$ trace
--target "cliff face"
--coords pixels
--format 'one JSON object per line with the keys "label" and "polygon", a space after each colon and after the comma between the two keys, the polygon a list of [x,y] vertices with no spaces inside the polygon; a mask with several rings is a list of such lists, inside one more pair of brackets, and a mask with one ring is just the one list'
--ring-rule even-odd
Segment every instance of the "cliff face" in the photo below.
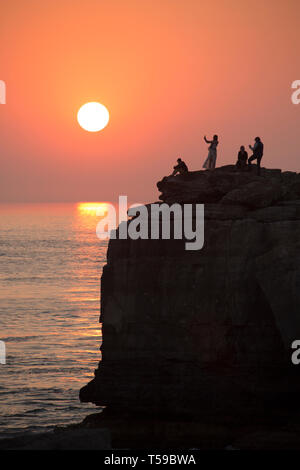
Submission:
{"label": "cliff face", "polygon": [[300,389],[297,367],[291,364],[291,343],[300,336],[300,174],[263,169],[260,177],[254,172],[238,172],[229,165],[212,171],[196,172],[183,176],[164,178],[158,185],[161,200],[168,203],[205,203],[205,247],[198,251],[185,251],[184,240],[110,240],[107,262],[103,272],[102,283],[101,321],[103,325],[102,359],[93,380],[79,392],[81,400],[107,406],[119,412],[131,410],[137,412],[197,416],[231,416],[258,413],[291,405]]}

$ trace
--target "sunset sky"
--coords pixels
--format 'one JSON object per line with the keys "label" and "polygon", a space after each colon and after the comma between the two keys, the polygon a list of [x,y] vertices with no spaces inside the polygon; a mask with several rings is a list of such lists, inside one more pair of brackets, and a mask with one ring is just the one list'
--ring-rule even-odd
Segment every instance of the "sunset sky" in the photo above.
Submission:
{"label": "sunset sky", "polygon": [[[207,154],[207,148],[202,135],[220,134],[217,166],[235,162],[239,145],[252,143],[256,135],[261,136],[265,144],[264,166],[300,171],[299,148],[300,107],[291,103],[291,83],[300,77],[299,44],[300,0],[140,0],[10,0],[1,3],[0,24],[0,79],[7,83],[7,105],[0,105],[0,149],[1,155],[0,202],[61,202],[102,200],[115,202],[120,194],[128,195],[130,202],[147,202],[157,200],[156,182],[171,172],[177,156],[181,155],[191,170],[200,169]],[[106,106],[110,113],[110,124],[100,133],[87,133],[77,124],[76,115],[80,106],[89,101],[98,101]]]}

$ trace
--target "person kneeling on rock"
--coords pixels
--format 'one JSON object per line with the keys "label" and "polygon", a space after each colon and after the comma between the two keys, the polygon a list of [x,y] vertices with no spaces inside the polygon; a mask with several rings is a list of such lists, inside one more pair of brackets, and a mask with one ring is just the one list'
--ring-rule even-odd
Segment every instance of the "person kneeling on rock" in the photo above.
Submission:
{"label": "person kneeling on rock", "polygon": [[238,159],[236,165],[237,168],[240,169],[245,169],[247,166],[248,155],[247,151],[246,151],[244,146],[242,146],[241,145],[240,150],[238,153]]}
{"label": "person kneeling on rock", "polygon": [[174,175],[180,174],[180,175],[184,174],[188,172],[188,168],[185,162],[179,158],[177,160],[178,164],[172,168],[174,168],[174,170],[171,176],[176,176]]}

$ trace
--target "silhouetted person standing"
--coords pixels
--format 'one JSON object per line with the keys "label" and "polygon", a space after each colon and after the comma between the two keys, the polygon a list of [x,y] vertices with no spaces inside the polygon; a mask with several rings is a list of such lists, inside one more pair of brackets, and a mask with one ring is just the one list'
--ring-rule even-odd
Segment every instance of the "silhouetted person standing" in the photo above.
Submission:
{"label": "silhouetted person standing", "polygon": [[238,154],[238,159],[236,165],[237,168],[240,169],[245,169],[247,166],[248,154],[244,146],[241,146],[239,151]]}
{"label": "silhouetted person standing", "polygon": [[263,156],[264,149],[264,145],[261,140],[260,137],[256,137],[254,146],[249,145],[249,148],[253,151],[253,155],[248,159],[248,165],[250,170],[251,166],[251,163],[255,160],[257,160],[257,174],[260,174],[260,168],[261,160]]}
{"label": "silhouetted person standing", "polygon": [[217,153],[218,140],[218,136],[214,134],[213,140],[209,141],[204,135],[204,138],[205,142],[210,144],[209,149],[208,156],[205,161],[203,165],[203,168],[210,169],[214,169],[216,165]]}
{"label": "silhouetted person standing", "polygon": [[171,176],[176,176],[174,175],[180,174],[180,175],[184,174],[188,172],[188,168],[185,162],[180,158],[178,158],[177,161],[178,164],[172,168],[174,168],[174,170]]}

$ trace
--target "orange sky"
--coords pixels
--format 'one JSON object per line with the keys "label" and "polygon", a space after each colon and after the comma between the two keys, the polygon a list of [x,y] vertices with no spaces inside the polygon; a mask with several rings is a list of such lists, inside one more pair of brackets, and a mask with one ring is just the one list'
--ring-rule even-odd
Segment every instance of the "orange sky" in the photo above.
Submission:
{"label": "orange sky", "polygon": [[[1,4],[0,33],[0,78],[7,84],[7,105],[0,105],[0,146],[1,152],[0,201],[17,202],[43,202],[93,200],[117,200],[119,194],[128,195],[130,201],[147,202],[157,199],[156,182],[170,172],[178,154],[182,156],[191,169],[200,169],[207,153],[207,146],[203,141],[203,135],[220,134],[218,165],[235,162],[240,144],[248,145],[259,134],[265,143],[264,165],[299,171],[299,139],[300,107],[291,103],[291,82],[300,78],[299,63],[299,48],[300,4],[298,0],[203,0],[11,0]],[[78,108],[87,101],[99,101],[109,109],[111,117],[110,125],[100,133],[87,133],[78,126],[76,116]]]}

